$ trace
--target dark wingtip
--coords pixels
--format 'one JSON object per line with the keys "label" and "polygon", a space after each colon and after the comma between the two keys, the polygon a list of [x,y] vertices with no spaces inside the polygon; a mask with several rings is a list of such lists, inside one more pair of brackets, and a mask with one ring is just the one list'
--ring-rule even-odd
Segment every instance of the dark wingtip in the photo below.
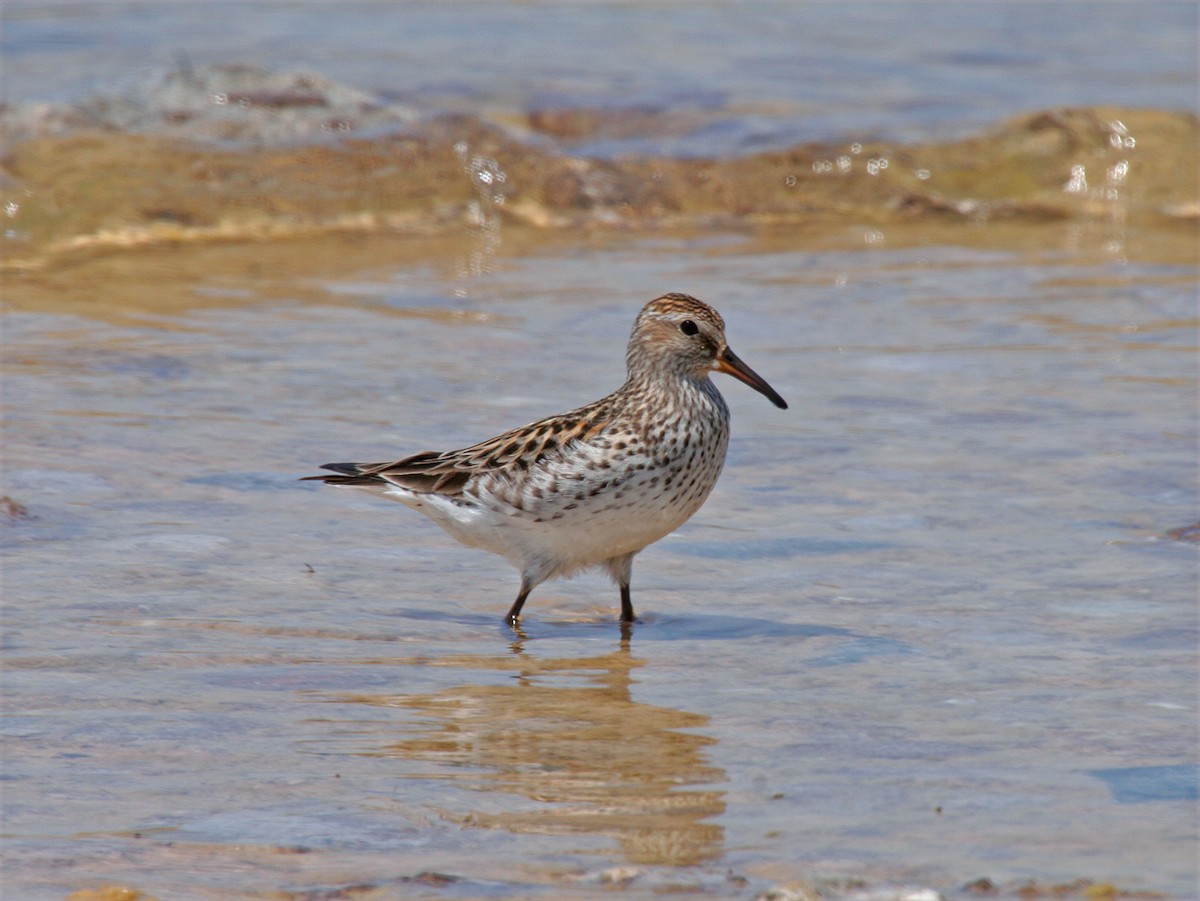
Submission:
{"label": "dark wingtip", "polygon": [[321,465],[320,468],[334,472],[343,475],[358,475],[361,471],[361,467],[359,463],[346,462],[341,463],[329,463]]}
{"label": "dark wingtip", "polygon": [[337,476],[329,476],[321,475],[302,477],[300,481],[315,480],[324,481],[328,483],[336,482],[339,478],[347,476],[356,476],[360,474],[361,470],[361,465],[356,463],[332,463],[322,465],[320,468],[331,471],[338,474]]}

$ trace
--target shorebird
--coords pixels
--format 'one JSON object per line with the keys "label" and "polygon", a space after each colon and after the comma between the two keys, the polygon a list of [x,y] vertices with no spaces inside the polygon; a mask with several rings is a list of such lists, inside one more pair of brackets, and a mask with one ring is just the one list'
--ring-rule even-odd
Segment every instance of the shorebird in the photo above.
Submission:
{"label": "shorebird", "polygon": [[364,489],[403,503],[425,514],[459,542],[504,556],[521,574],[520,590],[504,619],[514,628],[530,592],[547,579],[569,576],[588,567],[604,567],[620,589],[622,623],[635,621],[630,588],[633,556],[685,523],[701,506],[716,483],[724,462],[729,436],[729,411],[709,374],[716,370],[736,377],[785,410],[788,404],[727,346],[723,317],[712,307],[686,294],[670,293],[649,302],[637,316],[627,348],[627,381],[611,395],[577,409],[543,419],[466,448],[442,452],[424,452],[390,463],[332,463],[321,466],[335,474],[307,477],[333,485]]}

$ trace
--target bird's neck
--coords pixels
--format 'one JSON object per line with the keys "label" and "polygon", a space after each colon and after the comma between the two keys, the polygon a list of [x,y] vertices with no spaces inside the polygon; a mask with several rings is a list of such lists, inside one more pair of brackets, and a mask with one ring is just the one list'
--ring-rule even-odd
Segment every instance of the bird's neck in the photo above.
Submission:
{"label": "bird's neck", "polygon": [[694,410],[707,408],[722,416],[728,416],[726,405],[718,389],[706,373],[681,372],[657,370],[651,374],[631,367],[621,392],[629,396],[645,398],[649,407],[667,415],[672,411]]}

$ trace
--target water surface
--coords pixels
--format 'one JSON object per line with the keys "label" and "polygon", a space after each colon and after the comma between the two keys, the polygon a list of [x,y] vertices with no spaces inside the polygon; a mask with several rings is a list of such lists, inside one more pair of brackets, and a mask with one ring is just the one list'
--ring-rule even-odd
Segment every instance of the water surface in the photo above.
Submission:
{"label": "water surface", "polygon": [[[1040,254],[947,248],[811,253],[732,236],[625,241],[584,251],[495,258],[491,271],[462,276],[448,263],[306,285],[305,301],[263,299],[120,325],[56,314],[12,313],[6,324],[6,493],[28,509],[5,530],[6,878],[15,898],[55,898],[92,884],[126,883],[157,897],[302,897],[359,884],[389,896],[588,897],[620,884],[629,896],[748,897],[789,880],[856,879],[958,892],[971,879],[1103,882],[1191,898],[1195,847],[1195,547],[1165,534],[1195,520],[1195,279],[1187,267],[1134,263],[1053,247]],[[399,504],[294,481],[328,459],[369,459],[459,444],[592,398],[619,383],[626,331],[640,302],[665,289],[691,290],[721,306],[735,347],[793,403],[785,414],[731,379],[720,382],[735,416],[729,464],[715,495],[691,523],[638,558],[633,589],[643,620],[622,638],[613,588],[597,574],[545,586],[532,597],[521,636],[500,625],[517,583],[503,561],[458,546]],[[209,300],[218,279],[193,285]]]}
{"label": "water surface", "polygon": [[[1179,173],[1195,172],[1194,120],[1157,111],[1195,108],[1196,5],[1181,3],[798,4],[702,5],[566,4],[320,4],[5,3],[5,98],[25,115],[107,109],[104,138],[69,136],[5,158],[3,571],[5,897],[90,901],[119,886],[164,899],[759,897],[773,890],[862,899],[1035,895],[1196,898],[1196,199]],[[519,634],[501,625],[518,583],[504,561],[462,548],[403,506],[297,481],[328,460],[371,460],[463,445],[595,398],[620,384],[626,334],[641,304],[671,289],[695,293],[724,312],[734,348],[791,402],[785,413],[732,379],[719,382],[735,417],[729,462],[713,497],[689,524],[638,557],[633,592],[642,621],[622,634],[614,588],[594,573],[537,590]],[[492,121],[527,131],[500,154],[451,150],[410,227],[341,228],[363,209],[356,194],[414,180],[387,172],[390,139],[305,150],[161,147],[123,133],[127,100],[164,97],[164,72],[195,85],[215,63],[310,72],[363,93],[393,119],[465,111],[464,135]],[[679,170],[760,192],[679,221],[619,213],[624,169],[582,156],[747,154],[804,140],[829,142],[856,176],[821,184],[855,203],[772,219],[785,172],[747,157],[723,173],[694,160]],[[521,174],[541,161],[584,174],[581,191],[618,183],[590,217],[523,225],[500,202],[541,187]],[[1021,113],[1085,104],[1126,105],[1146,126],[1092,111],[1034,116],[996,138],[995,167],[953,147],[929,165],[931,143]],[[626,131],[531,138],[526,112],[616,108]],[[885,174],[851,142],[870,134],[918,146]],[[261,108],[259,141],[289,135],[308,95]],[[133,146],[162,165],[152,185],[128,175]],[[926,185],[924,208],[894,205],[901,177]],[[325,197],[334,228],[314,228],[311,205]],[[240,231],[226,226],[244,210],[264,214]]]}
{"label": "water surface", "polygon": [[223,64],[251,64],[275,71],[308,70],[360,88],[383,102],[399,102],[424,110],[486,111],[507,119],[531,109],[589,106],[668,111],[676,124],[657,133],[595,138],[579,146],[582,153],[609,155],[630,151],[692,156],[748,152],[806,141],[845,141],[866,136],[903,142],[958,137],[1012,115],[1060,106],[1125,105],[1196,111],[1197,6],[1186,2],[809,3],[759,2],[747,4],[689,3],[686,17],[673,3],[590,3],[585,10],[571,3],[338,3],[336,16],[325,3],[15,3],[4,9],[5,96],[10,103],[37,101],[77,102],[90,95],[138,94],[165,71]]}

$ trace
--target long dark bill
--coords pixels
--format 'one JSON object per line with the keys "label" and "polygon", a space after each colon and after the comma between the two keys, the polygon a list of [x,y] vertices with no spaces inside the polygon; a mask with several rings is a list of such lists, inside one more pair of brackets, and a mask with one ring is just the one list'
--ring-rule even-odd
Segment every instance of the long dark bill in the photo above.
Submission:
{"label": "long dark bill", "polygon": [[716,362],[715,368],[740,380],[768,398],[775,406],[781,409],[789,408],[785,400],[760,376],[731,350],[727,347]]}

